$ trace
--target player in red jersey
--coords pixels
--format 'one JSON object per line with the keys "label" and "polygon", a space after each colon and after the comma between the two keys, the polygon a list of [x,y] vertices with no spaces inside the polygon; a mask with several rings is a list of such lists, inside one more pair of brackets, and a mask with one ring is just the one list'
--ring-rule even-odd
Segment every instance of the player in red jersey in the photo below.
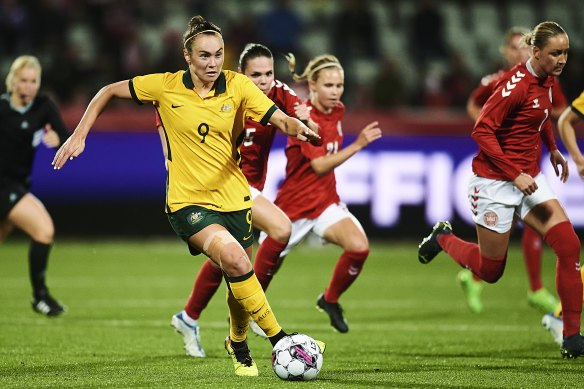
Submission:
{"label": "player in red jersey", "polygon": [[482,110],[471,134],[480,148],[473,160],[473,174],[469,183],[469,198],[478,236],[478,244],[464,241],[454,235],[449,222],[438,222],[430,235],[419,244],[418,258],[421,263],[428,263],[443,249],[458,263],[489,283],[494,283],[502,276],[505,266],[511,226],[515,212],[528,225],[541,234],[557,256],[556,279],[557,291],[564,309],[563,338],[561,352],[564,357],[574,358],[584,354],[584,339],[580,334],[582,283],[580,276],[580,242],[566,213],[539,168],[542,139],[550,155],[550,160],[558,176],[564,183],[568,176],[568,163],[556,147],[550,120],[552,76],[560,75],[567,61],[569,46],[568,36],[560,25],[554,22],[542,22],[523,38],[532,49],[531,56],[527,62],[517,65],[503,76]]}
{"label": "player in red jersey", "polygon": [[[501,51],[507,63],[508,67],[502,69],[495,73],[483,77],[480,84],[472,93],[467,102],[467,113],[475,122],[478,118],[481,108],[493,92],[498,82],[509,69],[529,58],[529,47],[521,42],[523,36],[529,33],[528,29],[520,27],[512,27],[506,33]],[[530,305],[537,308],[544,313],[550,312],[558,303],[557,299],[543,286],[541,276],[542,240],[539,234],[528,226],[524,225],[521,243],[530,286],[527,297]],[[482,312],[482,302],[480,296],[482,285],[479,278],[467,269],[462,269],[458,274],[458,280],[461,285],[466,296],[468,306],[472,312]],[[557,120],[566,105],[566,100],[557,77],[553,77],[551,118]]]}
{"label": "player in red jersey", "polygon": [[[340,99],[344,89],[344,72],[337,58],[331,55],[322,55],[311,60],[301,75],[294,75],[294,79],[298,81],[307,80],[310,91],[310,98],[307,102],[312,120],[317,123],[323,144],[305,146],[297,142],[288,142],[285,150],[287,158],[286,177],[278,191],[275,204],[283,210],[292,221],[292,233],[287,247],[281,254],[281,259],[311,231],[327,241],[339,245],[344,251],[338,261],[328,288],[318,297],[317,306],[330,316],[332,326],[340,332],[348,332],[348,326],[338,302],[340,296],[358,276],[369,252],[368,239],[360,224],[341,202],[336,190],[334,169],[373,141],[382,136],[377,122],[372,122],[362,129],[356,140],[348,146],[342,149],[343,136],[341,122],[345,109]],[[277,269],[277,263],[267,263],[261,258],[256,257],[254,268],[266,265],[270,270],[264,274],[273,274]],[[271,276],[259,281],[267,288]],[[295,65],[294,56],[289,55],[292,73]],[[261,233],[260,242],[265,242],[265,234]]]}
{"label": "player in red jersey", "polygon": [[[248,119],[245,123],[245,137],[240,147],[242,170],[248,181],[252,197],[253,227],[265,232],[267,236],[257,250],[254,266],[254,271],[264,289],[273,275],[272,268],[277,266],[280,254],[287,244],[291,231],[291,222],[287,215],[262,194],[266,178],[268,157],[277,129],[270,124],[264,125]],[[284,83],[275,79],[272,53],[266,46],[251,42],[244,49],[240,56],[238,71],[249,77],[259,89],[267,95],[282,111],[303,121],[316,132],[318,128],[310,118],[309,108],[297,96],[295,92]],[[217,290],[223,277],[221,269],[210,260],[206,260],[202,266],[195,281],[192,292],[183,310],[172,317],[171,325],[183,336],[187,356],[205,357],[205,353],[201,346],[198,322],[201,313]],[[258,335],[266,337],[263,331],[252,319],[249,326]],[[160,119],[156,115],[157,127],[162,131]],[[164,151],[165,138],[162,132],[161,138]]]}

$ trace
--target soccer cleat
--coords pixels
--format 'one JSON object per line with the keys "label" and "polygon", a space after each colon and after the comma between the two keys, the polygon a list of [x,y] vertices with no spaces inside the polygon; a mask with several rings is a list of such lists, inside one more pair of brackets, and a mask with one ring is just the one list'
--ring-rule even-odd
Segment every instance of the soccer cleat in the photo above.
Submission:
{"label": "soccer cleat", "polygon": [[554,339],[555,343],[562,345],[563,341],[563,320],[560,318],[554,316],[553,313],[549,313],[544,315],[541,322],[542,326],[544,326],[546,330],[550,332],[550,333]]}
{"label": "soccer cleat", "polygon": [[527,297],[529,305],[540,310],[543,313],[554,311],[559,302],[550,292],[546,289],[542,287],[538,290],[534,292],[528,291]]}
{"label": "soccer cleat", "polygon": [[265,339],[268,339],[267,335],[265,333],[257,323],[252,319],[250,319],[249,327],[254,334]]}
{"label": "soccer cleat", "polygon": [[479,313],[482,311],[483,307],[481,299],[481,294],[483,286],[481,282],[474,279],[471,271],[467,269],[462,269],[457,276],[458,281],[462,288],[465,294],[467,304],[470,310],[475,313]]}
{"label": "soccer cleat", "polygon": [[343,311],[339,303],[329,303],[324,300],[324,293],[318,297],[317,304],[317,309],[326,312],[329,316],[331,321],[331,325],[337,330],[342,333],[346,333],[349,329],[347,320],[343,317]]}
{"label": "soccer cleat", "polygon": [[45,315],[49,317],[53,317],[58,316],[66,312],[66,307],[62,305],[50,296],[47,292],[40,296],[34,296],[31,302],[33,310],[41,314]]}
{"label": "soccer cleat", "polygon": [[579,356],[584,355],[584,339],[580,333],[577,333],[563,339],[562,345],[560,350],[563,358],[576,358]]}
{"label": "soccer cleat", "polygon": [[451,224],[447,221],[442,221],[436,223],[431,234],[424,238],[419,245],[418,254],[418,259],[422,264],[426,264],[433,260],[442,250],[442,249],[438,242],[438,238],[439,236],[452,233],[452,228]]}
{"label": "soccer cleat", "polygon": [[184,343],[184,347],[187,355],[195,357],[205,357],[206,355],[200,344],[199,326],[195,324],[196,325],[190,325],[185,322],[183,316],[184,310],[172,316],[171,325],[175,330],[176,332],[181,334],[183,338]]}
{"label": "soccer cleat", "polygon": [[234,348],[231,341],[229,335],[225,340],[225,348],[228,353],[231,357],[233,361],[234,365],[235,374],[239,376],[258,376],[258,369],[256,364],[252,358],[248,347],[246,342],[242,343],[241,347]]}

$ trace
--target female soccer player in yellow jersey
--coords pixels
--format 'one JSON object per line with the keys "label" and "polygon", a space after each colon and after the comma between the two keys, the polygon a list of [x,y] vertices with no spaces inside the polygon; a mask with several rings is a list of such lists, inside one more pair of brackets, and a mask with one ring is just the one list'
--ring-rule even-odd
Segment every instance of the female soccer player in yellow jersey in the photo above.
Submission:
{"label": "female soccer player in yellow jersey", "polygon": [[301,141],[318,140],[319,136],[297,119],[289,117],[281,111],[244,75],[222,69],[224,58],[224,44],[220,29],[200,16],[195,16],[190,21],[184,37],[184,57],[188,65],[188,71],[140,76],[103,87],[92,100],[73,134],[58,151],[53,161],[54,169],[60,169],[69,160],[78,156],[83,152],[87,135],[97,117],[113,98],[133,99],[139,104],[155,102],[165,131],[168,153],[167,161],[168,167],[166,209],[169,221],[176,233],[187,242],[193,256],[203,252],[221,267],[228,281],[228,301],[231,327],[225,346],[234,363],[236,375],[257,375],[258,371],[245,341],[250,315],[264,331],[273,344],[287,335],[278,324],[252,268],[251,261],[253,237],[250,188],[240,168],[238,146],[243,139],[244,119],[248,118],[264,124],[268,122]]}

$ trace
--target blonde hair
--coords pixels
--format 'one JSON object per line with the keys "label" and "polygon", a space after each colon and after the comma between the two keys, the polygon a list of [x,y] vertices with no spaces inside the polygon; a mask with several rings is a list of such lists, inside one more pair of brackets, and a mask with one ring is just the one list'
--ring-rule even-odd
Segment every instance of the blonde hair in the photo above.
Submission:
{"label": "blonde hair", "polygon": [[344,71],[337,57],[331,54],[323,54],[312,59],[305,68],[302,74],[298,75],[294,73],[296,62],[295,56],[291,53],[285,56],[289,63],[289,68],[295,81],[317,81],[320,70],[330,67],[335,67],[339,69],[344,78]]}
{"label": "blonde hair", "polygon": [[41,73],[42,69],[39,61],[37,57],[29,55],[23,55],[16,58],[13,62],[11,66],[8,74],[6,78],[6,89],[8,94],[11,94],[15,86],[15,82],[19,71],[25,68],[32,68],[38,70],[38,76],[37,83],[40,87]]}
{"label": "blonde hair", "polygon": [[534,29],[523,36],[523,41],[526,45],[538,47],[539,49],[543,49],[547,42],[547,40],[557,35],[567,35],[565,31],[558,23],[551,21],[546,21],[537,25]]}

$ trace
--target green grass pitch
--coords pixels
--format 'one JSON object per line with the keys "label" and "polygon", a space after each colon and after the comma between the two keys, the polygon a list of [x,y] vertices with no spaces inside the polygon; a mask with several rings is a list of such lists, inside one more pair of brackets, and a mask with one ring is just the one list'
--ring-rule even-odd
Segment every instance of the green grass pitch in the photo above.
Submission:
{"label": "green grass pitch", "polygon": [[[57,241],[52,252],[48,278],[52,293],[70,308],[63,317],[50,319],[34,313],[30,306],[30,289],[27,271],[28,242],[15,237],[0,245],[0,388],[91,388],[116,387],[266,388],[281,385],[285,387],[346,388],[386,387],[417,388],[555,388],[580,386],[584,359],[563,360],[556,344],[540,324],[542,314],[528,306],[526,299],[527,283],[523,261],[518,246],[511,246],[506,272],[498,284],[485,286],[483,293],[485,309],[482,314],[472,314],[466,307],[461,289],[456,282],[457,265],[443,253],[430,264],[421,266],[416,259],[416,242],[373,243],[370,256],[361,275],[341,299],[350,327],[348,334],[334,333],[326,315],[315,309],[316,298],[325,288],[341,250],[335,246],[315,247],[303,245],[291,251],[268,291],[268,299],[284,329],[308,334],[327,343],[323,368],[317,380],[309,382],[283,382],[276,377],[270,366],[271,347],[268,342],[250,334],[248,342],[260,372],[259,377],[235,377],[230,359],[223,348],[223,341],[228,332],[224,284],[220,288],[199,320],[203,345],[208,358],[200,359],[185,356],[181,339],[169,326],[171,316],[182,309],[203,258],[188,256],[186,248],[178,239],[131,241]],[[544,284],[554,291],[555,261],[552,251],[546,247],[543,266]]]}

